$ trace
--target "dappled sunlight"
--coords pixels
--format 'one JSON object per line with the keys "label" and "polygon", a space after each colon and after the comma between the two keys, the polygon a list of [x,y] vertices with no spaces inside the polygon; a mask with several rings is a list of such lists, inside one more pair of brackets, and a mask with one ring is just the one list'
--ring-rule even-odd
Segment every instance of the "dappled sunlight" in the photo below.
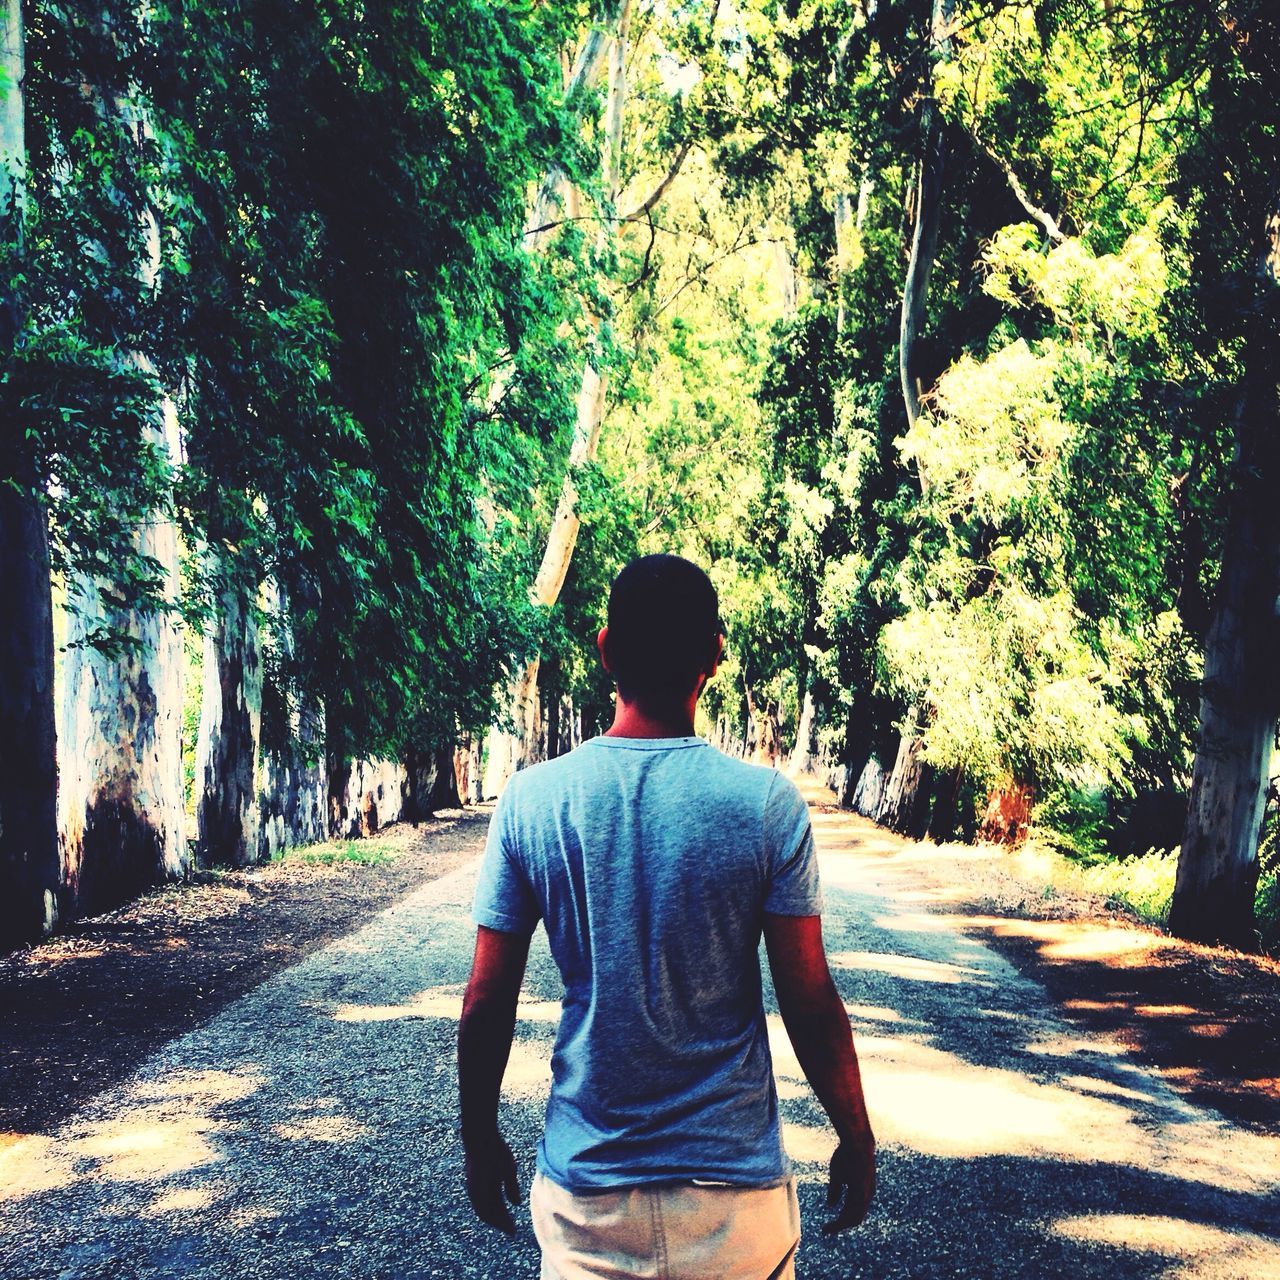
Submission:
{"label": "dappled sunlight", "polygon": [[220,1163],[224,1158],[212,1140],[226,1125],[214,1115],[218,1106],[243,1099],[266,1083],[256,1072],[208,1071],[176,1073],[137,1084],[135,1094],[141,1101],[108,1119],[77,1123],[58,1136],[31,1135],[0,1149],[0,1199],[23,1198],[90,1179],[129,1182],[154,1181]]}
{"label": "dappled sunlight", "polygon": [[1025,939],[1034,942],[1043,958],[1054,961],[1099,961],[1118,967],[1130,967],[1147,963],[1152,955],[1177,945],[1172,939],[1151,932],[1113,925],[1063,920],[1025,920],[999,916],[940,916],[948,927],[959,930],[976,928],[988,930],[997,937]]}
{"label": "dappled sunlight", "polygon": [[223,1157],[209,1140],[209,1135],[220,1126],[206,1115],[196,1114],[174,1117],[169,1111],[159,1108],[141,1108],[127,1113],[114,1123],[97,1126],[91,1134],[68,1144],[71,1157],[88,1157],[96,1163],[89,1176],[125,1181],[142,1181],[162,1178],[221,1161]]}
{"label": "dappled sunlight", "polygon": [[331,1114],[305,1117],[293,1123],[275,1125],[272,1130],[277,1136],[290,1141],[303,1141],[323,1143],[336,1143],[352,1141],[369,1135],[372,1131],[365,1125],[344,1116]]}
{"label": "dappled sunlight", "polygon": [[162,1193],[140,1210],[142,1215],[148,1217],[163,1217],[170,1214],[184,1214],[199,1211],[210,1207],[226,1193],[222,1188],[208,1186],[199,1188],[184,1188]]}
{"label": "dappled sunlight", "polygon": [[[950,985],[968,982],[985,976],[985,970],[970,966],[890,953],[845,951],[832,954],[828,959],[832,968],[858,972],[875,971],[897,978],[946,984]],[[988,982],[978,982],[974,985],[992,985]]]}
{"label": "dappled sunlight", "polygon": [[[1019,1157],[1129,1167],[1159,1167],[1170,1176],[1248,1192],[1273,1189],[1280,1181],[1280,1145],[1272,1138],[1236,1131],[1212,1115],[1181,1101],[1140,1069],[1102,1054],[1107,1074],[1095,1076],[1079,1070],[1047,1082],[1014,1070],[973,1064],[928,1042],[926,1036],[893,1034],[890,1021],[882,1034],[861,1031],[856,1038],[868,1104],[878,1140],[942,1158]],[[779,1017],[769,1017],[770,1044],[781,1100],[807,1097],[808,1087]],[[788,1126],[788,1148],[796,1159],[826,1159],[818,1150],[802,1125]],[[1095,1042],[1076,1039],[1049,1046],[1067,1058],[1098,1050]],[[1161,1129],[1154,1133],[1150,1123],[1159,1114]],[[1125,1084],[1110,1078],[1118,1072]]]}
{"label": "dappled sunlight", "polygon": [[[904,1014],[892,1008],[856,1003],[846,1003],[845,1007],[850,1016],[855,1019],[866,1021],[900,1023],[904,1022]],[[910,1021],[919,1021],[914,1018]]]}
{"label": "dappled sunlight", "polygon": [[506,1071],[503,1077],[502,1092],[504,1099],[526,1101],[536,1100],[545,1097],[551,1086],[552,1078],[549,1043],[518,1040],[513,1043]]}
{"label": "dappled sunlight", "polygon": [[1149,1137],[1134,1125],[1128,1108],[1057,1085],[1039,1083],[1010,1070],[972,1065],[956,1055],[927,1045],[880,1037],[860,1037],[859,1050],[869,1105],[878,1135],[928,1154],[952,1157],[995,1155],[1047,1157],[1125,1163],[1139,1156]]}
{"label": "dappled sunlight", "polygon": [[[331,1016],[341,1022],[378,1022],[421,1019],[444,1019],[456,1021],[460,1018],[464,988],[458,983],[425,990],[405,1003],[381,1005],[344,1004],[337,1007]],[[557,1023],[561,1014],[560,1001],[535,1000],[521,997],[516,1014],[522,1022]]]}
{"label": "dappled sunlight", "polygon": [[1050,1227],[1053,1233],[1071,1241],[1147,1252],[1185,1261],[1186,1266],[1162,1274],[1190,1278],[1204,1274],[1227,1274],[1242,1277],[1280,1276],[1280,1242],[1244,1229],[1227,1230],[1216,1226],[1168,1216],[1117,1213],[1073,1216],[1058,1220]]}
{"label": "dappled sunlight", "polygon": [[23,1135],[0,1150],[0,1200],[15,1199],[57,1189],[77,1179],[71,1160],[58,1141],[45,1135]]}
{"label": "dappled sunlight", "polygon": [[791,1160],[797,1164],[816,1164],[826,1168],[836,1147],[835,1135],[829,1126],[821,1127],[800,1123],[784,1122],[782,1127],[784,1147]]}
{"label": "dappled sunlight", "polygon": [[872,918],[872,924],[879,929],[899,932],[948,934],[954,931],[940,916],[920,912],[880,916]]}
{"label": "dappled sunlight", "polygon": [[226,1071],[206,1070],[171,1073],[161,1077],[140,1082],[136,1087],[138,1096],[155,1099],[178,1099],[187,1104],[210,1104],[240,1100],[250,1095],[263,1085],[264,1081],[260,1075]]}

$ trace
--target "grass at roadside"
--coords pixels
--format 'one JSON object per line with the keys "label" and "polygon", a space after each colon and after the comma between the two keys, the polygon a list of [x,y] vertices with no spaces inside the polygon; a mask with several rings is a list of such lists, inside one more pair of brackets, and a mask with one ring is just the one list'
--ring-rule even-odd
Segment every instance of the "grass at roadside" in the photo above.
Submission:
{"label": "grass at roadside", "polygon": [[341,864],[376,866],[392,861],[404,851],[407,843],[402,839],[388,839],[372,837],[356,840],[334,840],[290,848],[284,851],[280,857],[288,860],[313,865],[335,866]]}
{"label": "grass at roadside", "polygon": [[[1005,856],[1008,869],[1020,879],[1044,884],[1046,896],[1061,892],[1095,895],[1132,912],[1139,920],[1161,927],[1166,925],[1176,877],[1178,851],[1156,851],[1126,858],[1081,859],[1062,853],[1035,837],[1035,833],[1023,848]],[[1263,950],[1274,955],[1280,948],[1280,874],[1271,870],[1260,877],[1255,908],[1255,919]]]}

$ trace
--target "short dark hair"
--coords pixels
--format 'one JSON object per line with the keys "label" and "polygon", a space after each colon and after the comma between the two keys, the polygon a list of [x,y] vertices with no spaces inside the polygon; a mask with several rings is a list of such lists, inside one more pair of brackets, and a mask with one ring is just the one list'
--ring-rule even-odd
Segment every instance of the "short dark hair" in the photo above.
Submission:
{"label": "short dark hair", "polygon": [[694,563],[675,555],[657,554],[634,559],[619,572],[610,591],[605,658],[620,693],[625,700],[659,708],[683,701],[696,686],[699,676],[707,672],[716,657],[716,642],[722,631],[717,593],[707,574]]}

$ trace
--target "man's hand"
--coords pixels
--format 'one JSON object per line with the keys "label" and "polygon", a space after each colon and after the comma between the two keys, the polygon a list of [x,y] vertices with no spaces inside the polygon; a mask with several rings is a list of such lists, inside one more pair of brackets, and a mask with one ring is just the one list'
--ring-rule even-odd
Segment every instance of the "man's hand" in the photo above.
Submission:
{"label": "man's hand", "polygon": [[876,1182],[874,1139],[869,1129],[850,1140],[841,1142],[832,1157],[830,1165],[830,1179],[827,1194],[827,1209],[839,1209],[835,1218],[823,1226],[824,1234],[831,1235],[857,1226],[864,1220],[874,1193]]}
{"label": "man's hand", "polygon": [[507,1203],[518,1204],[521,1198],[515,1159],[508,1145],[495,1128],[492,1134],[481,1141],[464,1142],[466,1186],[471,1205],[481,1221],[510,1235],[515,1235],[515,1224]]}

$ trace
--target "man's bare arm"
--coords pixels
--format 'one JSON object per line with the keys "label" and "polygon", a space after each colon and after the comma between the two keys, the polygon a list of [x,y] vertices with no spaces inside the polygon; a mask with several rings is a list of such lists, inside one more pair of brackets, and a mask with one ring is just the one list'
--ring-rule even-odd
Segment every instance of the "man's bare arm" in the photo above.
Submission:
{"label": "man's bare arm", "polygon": [[517,1003],[527,961],[530,937],[478,927],[471,977],[464,998],[458,1037],[458,1064],[462,1138],[465,1154],[467,1191],[474,1210],[483,1221],[511,1235],[516,1230],[507,1202],[518,1203],[520,1195],[514,1158],[499,1131],[497,1121],[501,1082],[508,1062],[515,1028]]}
{"label": "man's bare arm", "polygon": [[766,914],[764,924],[764,938],[781,1016],[804,1074],[832,1122],[840,1142],[831,1163],[828,1208],[844,1203],[835,1220],[824,1228],[829,1232],[856,1226],[865,1217],[875,1186],[875,1145],[865,1103],[849,1018],[831,978],[822,939],[820,916],[794,917]]}

